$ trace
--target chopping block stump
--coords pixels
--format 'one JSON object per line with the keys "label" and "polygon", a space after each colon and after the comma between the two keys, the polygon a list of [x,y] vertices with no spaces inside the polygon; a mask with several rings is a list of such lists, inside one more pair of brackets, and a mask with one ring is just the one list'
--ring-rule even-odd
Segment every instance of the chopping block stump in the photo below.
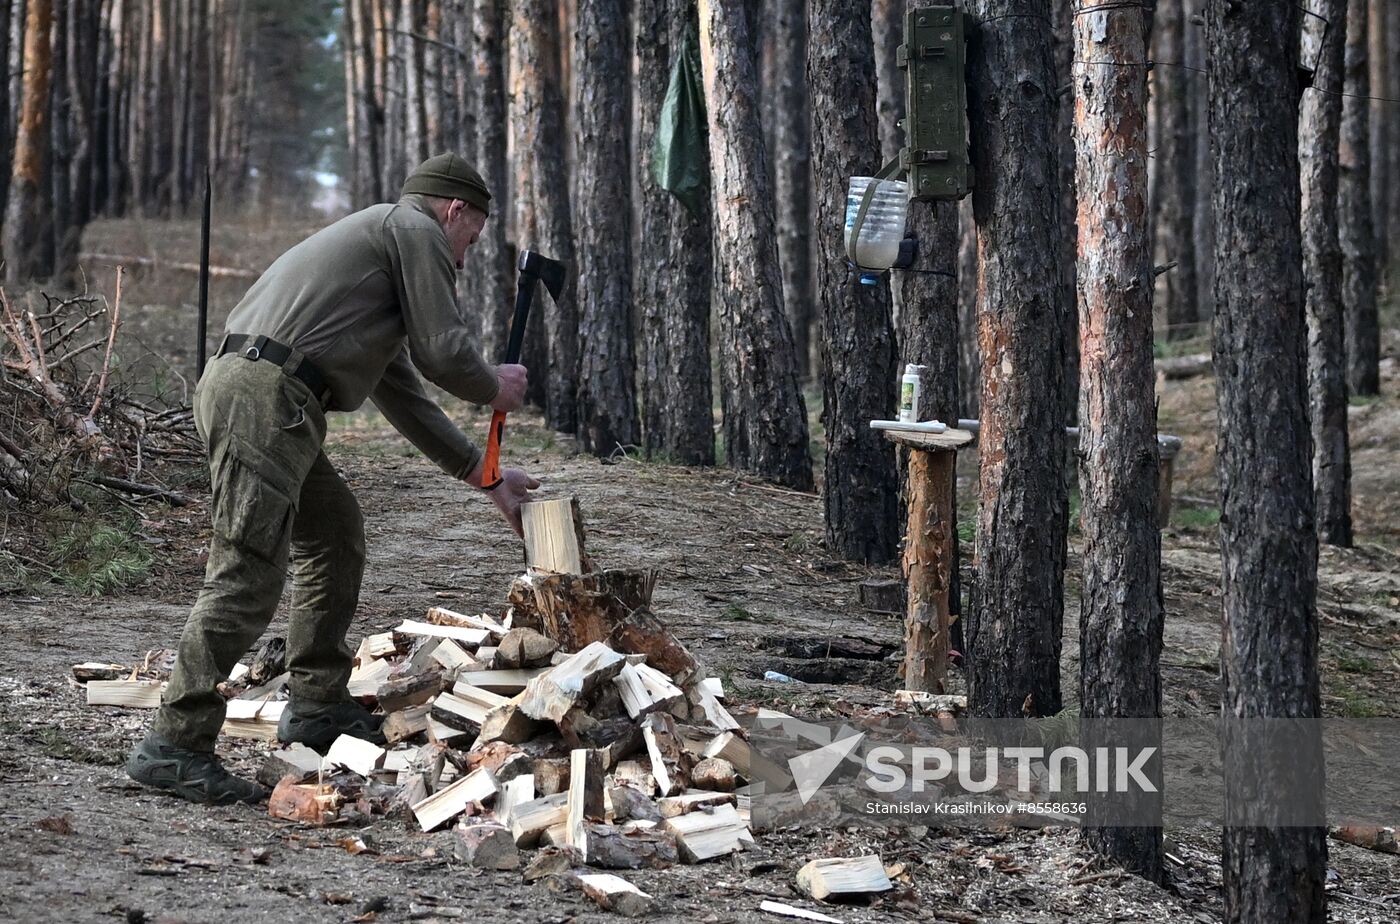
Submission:
{"label": "chopping block stump", "polygon": [[956,517],[954,494],[958,450],[974,441],[974,433],[950,428],[942,433],[884,430],[887,439],[910,450],[908,470],[908,519],[902,565],[908,588],[905,627],[904,689],[940,693],[947,670],[951,620],[950,595],[955,558]]}

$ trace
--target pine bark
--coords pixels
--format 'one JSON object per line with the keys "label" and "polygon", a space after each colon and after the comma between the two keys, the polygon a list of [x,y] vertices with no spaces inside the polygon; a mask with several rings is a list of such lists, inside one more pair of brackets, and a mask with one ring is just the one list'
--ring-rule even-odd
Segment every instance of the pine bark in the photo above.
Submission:
{"label": "pine bark", "polygon": [[1378,280],[1384,285],[1389,247],[1390,216],[1385,212],[1389,188],[1397,179],[1390,174],[1391,156],[1388,146],[1395,140],[1388,123],[1393,123],[1389,109],[1393,109],[1395,103],[1387,103],[1384,98],[1395,98],[1388,93],[1391,72],[1396,66],[1395,58],[1400,52],[1400,48],[1387,45],[1389,21],[1394,15],[1390,11],[1396,4],[1383,0],[1368,0],[1371,4],[1368,40],[1369,47],[1370,83],[1373,98],[1369,102],[1371,156],[1370,203],[1372,209]]}
{"label": "pine bark", "polygon": [[644,447],[648,455],[690,465],[715,464],[709,329],[712,264],[708,202],[697,215],[656,184],[650,171],[650,156],[675,56],[680,55],[686,33],[696,34],[695,0],[637,0],[634,34],[637,65],[636,120],[641,148],[638,153],[639,229],[634,284],[641,341],[637,355]]}
{"label": "pine bark", "polygon": [[[1303,98],[1300,132],[1301,205],[1308,342],[1308,380],[1318,538],[1323,543],[1347,547],[1352,544],[1345,338],[1345,314],[1342,296],[1343,261],[1338,231],[1339,156],[1345,40],[1340,31],[1329,31],[1326,44],[1320,49],[1313,87]],[[1315,12],[1332,22],[1345,22],[1348,0],[1325,0]]]}
{"label": "pine bark", "polygon": [[473,285],[482,318],[482,347],[487,357],[496,362],[505,354],[512,303],[512,266],[507,234],[511,203],[508,196],[506,66],[506,16],[504,0],[476,0],[472,14],[473,121],[478,128],[476,136],[476,165],[493,196],[493,214],[483,230],[474,261],[480,268]]}
{"label": "pine bark", "polygon": [[42,217],[40,212],[46,178],[44,168],[48,136],[52,58],[51,30],[53,19],[53,0],[28,0],[23,49],[24,70],[19,123],[14,144],[13,161],[3,232],[3,248],[6,282],[13,284],[48,273],[49,268],[43,264]]}
{"label": "pine bark", "polygon": [[1081,4],[1073,0],[1052,0],[1057,121],[1058,168],[1057,173],[1061,231],[1059,251],[1059,305],[1063,313],[1060,327],[1062,339],[1064,409],[1062,418],[1068,426],[1078,419],[1079,383],[1080,369],[1076,291],[1077,198],[1075,184],[1076,162],[1074,135],[1074,90],[1072,86],[1074,12]]}
{"label": "pine bark", "polygon": [[698,0],[698,12],[709,135],[715,251],[715,302],[719,315],[721,395],[726,458],[729,465],[801,491],[813,488],[805,404],[799,389],[796,358],[790,329],[785,317],[771,191],[769,187],[759,117],[755,55],[744,0]]}
{"label": "pine bark", "polygon": [[1365,0],[1349,4],[1346,29],[1345,74],[1340,156],[1339,222],[1343,261],[1343,295],[1346,319],[1347,375],[1350,394],[1366,396],[1379,394],[1379,345],[1378,286],[1375,233],[1370,200],[1371,155],[1370,148],[1370,106],[1367,97],[1371,95],[1368,42],[1370,4]]}
{"label": "pine bark", "polygon": [[[1160,658],[1164,619],[1157,517],[1158,468],[1154,390],[1152,299],[1152,253],[1148,230],[1147,76],[1143,68],[1125,65],[1144,60],[1150,13],[1136,8],[1084,13],[1074,19],[1074,56],[1082,62],[1074,67],[1076,168],[1080,321],[1080,486],[1084,543],[1080,628],[1080,704],[1084,719],[1159,718],[1161,714]],[[1162,881],[1161,791],[1155,794],[1091,794],[1086,839],[1099,851],[1149,880]],[[1158,819],[1158,827],[1094,825],[1094,818],[1107,819],[1116,808],[1142,811]]]}
{"label": "pine bark", "polygon": [[569,434],[577,431],[578,324],[572,226],[567,165],[559,153],[565,148],[564,97],[561,89],[559,20],[553,0],[515,0],[510,6],[509,52],[511,89],[509,106],[514,155],[515,239],[519,250],[536,250],[568,267],[565,287],[558,301],[545,297],[541,319],[542,338],[535,343],[532,380],[544,382],[543,402],[549,427]]}
{"label": "pine bark", "polygon": [[[1297,69],[1299,10],[1291,0],[1246,4],[1215,0],[1207,5],[1211,128],[1216,172],[1217,266],[1213,353],[1218,405],[1217,467],[1220,486],[1223,602],[1222,697],[1227,818],[1257,804],[1260,786],[1280,785],[1268,798],[1281,801],[1297,779],[1321,786],[1321,735],[1299,741],[1286,781],[1267,767],[1269,749],[1261,739],[1259,717],[1315,718],[1320,716],[1316,595],[1317,543],[1310,469],[1297,122],[1300,87]],[[1236,826],[1225,829],[1222,862],[1226,921],[1282,924],[1325,921],[1326,831],[1320,828]]]}
{"label": "pine bark", "polygon": [[14,136],[12,121],[11,96],[9,88],[11,81],[8,75],[13,72],[10,64],[11,50],[10,45],[14,0],[0,0],[0,67],[4,67],[6,76],[0,90],[0,202],[7,202],[9,180],[11,171],[4,168],[13,164],[12,153],[12,140]]}
{"label": "pine bark", "polygon": [[773,191],[781,267],[784,302],[792,333],[799,376],[803,382],[814,377],[816,306],[812,285],[812,211],[809,106],[806,73],[807,17],[806,0],[776,0],[769,30],[781,38],[782,54],[777,56],[771,115],[773,139],[772,159],[774,180]]}
{"label": "pine bark", "polygon": [[909,230],[918,240],[918,253],[911,271],[895,271],[894,280],[900,292],[902,310],[899,320],[901,361],[896,373],[908,362],[925,366],[921,376],[921,398],[918,414],[920,420],[938,419],[954,426],[959,416],[960,379],[958,255],[959,241],[956,202],[910,202]]}
{"label": "pine bark", "polygon": [[969,108],[973,165],[978,179],[972,202],[978,231],[978,326],[981,357],[980,505],[977,532],[978,603],[966,618],[970,704],[976,714],[998,717],[1053,715],[1062,709],[1059,663],[1063,615],[1063,578],[1068,507],[1065,473],[1067,450],[1063,413],[1064,363],[1059,263],[1060,207],[1056,178],[1058,142],[1055,70],[1049,29],[1050,0],[979,0],[968,7],[980,25],[969,47]]}
{"label": "pine bark", "polygon": [[980,413],[981,381],[981,356],[978,338],[977,299],[978,287],[977,232],[971,198],[966,198],[959,203],[957,209],[958,254],[957,259],[958,306],[959,404],[962,416],[976,420]]}
{"label": "pine bark", "polygon": [[897,155],[904,142],[904,133],[899,124],[905,115],[905,72],[897,66],[897,48],[903,41],[906,0],[871,0],[872,38],[875,50],[874,58],[877,90],[877,109],[876,113],[881,155],[885,161]]}
{"label": "pine bark", "polygon": [[[1388,291],[1392,297],[1400,290],[1400,113],[1397,113],[1395,103],[1390,103],[1386,109],[1382,122],[1383,140],[1387,158],[1385,190],[1385,212],[1388,223],[1387,237],[1388,247],[1383,268],[1389,281]],[[1400,61],[1396,61],[1393,56],[1395,49],[1400,49],[1400,4],[1387,4],[1386,8],[1384,46],[1391,51],[1392,57],[1388,58],[1387,81],[1384,97],[1391,100],[1400,100]]]}
{"label": "pine bark", "polygon": [[808,82],[811,89],[813,172],[817,202],[815,227],[820,229],[817,290],[820,309],[824,404],[823,415],[827,446],[823,495],[828,550],[849,560],[883,562],[893,559],[899,542],[897,479],[893,447],[868,421],[893,416],[896,374],[888,275],[867,286],[849,269],[842,234],[849,177],[866,173],[879,143],[876,121],[874,48],[872,40],[870,0],[813,0],[809,5]]}
{"label": "pine bark", "polygon": [[1190,109],[1192,73],[1178,66],[1186,60],[1186,0],[1160,0],[1155,17],[1161,66],[1154,68],[1154,92],[1160,99],[1160,143],[1156,152],[1158,186],[1156,231],[1157,251],[1164,263],[1177,263],[1162,279],[1167,339],[1191,338],[1198,333],[1197,278],[1193,233],[1196,171]]}
{"label": "pine bark", "polygon": [[623,165],[630,164],[631,105],[630,92],[631,63],[628,6],[624,0],[578,0],[574,68],[577,85],[574,114],[577,161],[575,173],[578,226],[578,429],[584,450],[603,457],[641,442],[635,391],[631,277],[631,177]]}
{"label": "pine bark", "polygon": [[[1185,45],[1186,63],[1191,74],[1193,155],[1195,167],[1195,182],[1198,192],[1194,208],[1193,235],[1197,275],[1196,295],[1198,319],[1210,319],[1214,312],[1215,262],[1215,221],[1212,196],[1208,193],[1214,187],[1214,162],[1211,150],[1208,119],[1209,97],[1205,32],[1204,25],[1196,20],[1203,15],[1208,0],[1187,0]],[[1210,330],[1203,322],[1198,332],[1206,335]]]}

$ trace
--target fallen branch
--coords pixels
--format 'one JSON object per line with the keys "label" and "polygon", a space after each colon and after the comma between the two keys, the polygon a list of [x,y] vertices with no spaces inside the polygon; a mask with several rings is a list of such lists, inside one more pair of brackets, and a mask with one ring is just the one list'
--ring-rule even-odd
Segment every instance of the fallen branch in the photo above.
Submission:
{"label": "fallen branch", "polygon": [[192,499],[188,496],[153,485],[145,484],[102,474],[93,474],[90,479],[92,483],[138,496],[155,498],[163,500],[172,506],[183,507],[192,503]]}

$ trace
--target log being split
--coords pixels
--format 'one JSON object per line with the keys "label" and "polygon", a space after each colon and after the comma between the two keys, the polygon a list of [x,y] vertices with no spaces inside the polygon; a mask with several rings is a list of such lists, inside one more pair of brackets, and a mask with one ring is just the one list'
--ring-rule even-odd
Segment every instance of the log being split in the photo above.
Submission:
{"label": "log being split", "polygon": [[584,550],[584,528],[577,498],[567,499],[535,501],[522,505],[521,512],[527,564],[531,568],[554,573],[581,574],[592,570]]}

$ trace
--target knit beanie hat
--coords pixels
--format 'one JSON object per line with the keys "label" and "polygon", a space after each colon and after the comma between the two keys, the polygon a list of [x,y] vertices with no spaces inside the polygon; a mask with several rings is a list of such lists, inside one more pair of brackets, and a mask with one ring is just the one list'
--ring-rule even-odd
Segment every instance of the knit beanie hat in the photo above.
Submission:
{"label": "knit beanie hat", "polygon": [[448,153],[435,156],[425,161],[410,174],[402,189],[402,195],[420,194],[464,201],[489,215],[491,195],[479,173],[460,156]]}

